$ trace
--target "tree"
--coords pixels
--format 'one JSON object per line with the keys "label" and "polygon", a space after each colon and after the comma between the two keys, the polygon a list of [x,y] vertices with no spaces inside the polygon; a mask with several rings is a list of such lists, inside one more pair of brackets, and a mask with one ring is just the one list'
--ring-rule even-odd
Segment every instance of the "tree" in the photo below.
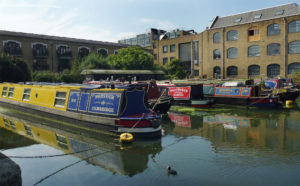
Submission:
{"label": "tree", "polygon": [[168,73],[171,77],[173,80],[173,78],[177,78],[182,79],[186,77],[187,73],[184,69],[182,65],[182,64],[179,59],[173,59],[173,60],[169,62],[166,66],[166,69]]}
{"label": "tree", "polygon": [[80,71],[87,69],[110,69],[110,65],[108,63],[107,58],[105,58],[98,54],[94,53],[90,53],[89,55],[82,59],[82,61],[80,61],[79,70]]}
{"label": "tree", "polygon": [[108,62],[113,69],[133,70],[149,70],[153,69],[154,62],[154,58],[152,54],[145,52],[142,48],[134,46],[130,46],[130,47],[118,50],[118,53],[114,55],[110,55],[108,58]]}
{"label": "tree", "polygon": [[0,82],[5,82],[3,81],[9,82],[31,81],[31,73],[27,65],[23,60],[24,59],[16,58],[12,57],[5,54],[1,54],[0,59]]}

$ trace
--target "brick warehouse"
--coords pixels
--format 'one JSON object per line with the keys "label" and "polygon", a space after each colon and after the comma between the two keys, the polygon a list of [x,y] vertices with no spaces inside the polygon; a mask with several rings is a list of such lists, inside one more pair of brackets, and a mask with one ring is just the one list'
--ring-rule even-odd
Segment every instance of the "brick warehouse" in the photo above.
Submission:
{"label": "brick warehouse", "polygon": [[50,36],[46,35],[42,35],[7,31],[0,31],[0,41],[3,45],[0,45],[0,53],[4,52],[12,56],[24,58],[30,68],[40,71],[43,70],[49,70],[54,72],[61,71],[66,68],[70,67],[71,62],[74,58],[87,56],[89,53],[93,52],[98,53],[105,57],[112,54],[116,53],[118,49],[126,47],[125,45],[117,43],[96,41],[63,37]]}
{"label": "brick warehouse", "polygon": [[155,63],[163,66],[169,62],[172,58],[178,58],[183,64],[192,76],[223,78],[275,77],[277,76],[286,77],[293,72],[300,69],[300,7],[295,3],[283,5],[224,17],[215,17],[211,25],[203,32],[197,33],[192,30],[187,31],[181,30],[174,30],[170,32],[156,29],[151,29],[144,33],[131,38],[118,41],[123,44],[138,45],[153,50]]}

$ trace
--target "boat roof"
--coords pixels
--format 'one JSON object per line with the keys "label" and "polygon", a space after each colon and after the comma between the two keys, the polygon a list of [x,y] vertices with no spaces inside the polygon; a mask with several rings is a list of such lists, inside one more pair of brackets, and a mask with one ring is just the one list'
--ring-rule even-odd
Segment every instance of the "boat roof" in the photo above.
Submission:
{"label": "boat roof", "polygon": [[116,70],[100,69],[86,69],[81,72],[81,75],[98,74],[104,74],[108,75],[119,74],[126,74],[130,75],[141,74],[166,74],[163,71],[159,70]]}

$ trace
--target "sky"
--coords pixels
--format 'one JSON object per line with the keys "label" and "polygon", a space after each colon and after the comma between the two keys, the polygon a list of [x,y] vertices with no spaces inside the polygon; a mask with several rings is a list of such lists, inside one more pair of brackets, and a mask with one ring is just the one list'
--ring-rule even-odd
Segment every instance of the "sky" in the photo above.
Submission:
{"label": "sky", "polygon": [[300,0],[235,0],[79,0],[0,0],[0,30],[4,30],[40,34],[86,39],[101,41],[117,42],[118,40],[144,33],[148,28],[156,28],[169,31],[177,28],[188,30],[194,29],[198,33],[203,31],[206,27],[210,25],[215,16],[225,16],[266,8],[291,3],[296,3],[300,6]]}

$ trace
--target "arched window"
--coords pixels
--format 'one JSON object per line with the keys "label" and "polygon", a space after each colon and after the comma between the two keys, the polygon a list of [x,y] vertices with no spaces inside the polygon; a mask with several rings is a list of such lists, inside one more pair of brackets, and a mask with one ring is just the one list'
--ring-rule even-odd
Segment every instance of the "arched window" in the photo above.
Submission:
{"label": "arched window", "polygon": [[300,32],[300,20],[296,20],[291,22],[290,21],[288,28],[289,26],[289,33]]}
{"label": "arched window", "polygon": [[214,60],[219,59],[221,58],[221,54],[219,49],[217,49],[213,51],[213,59],[216,59]]}
{"label": "arched window", "polygon": [[216,32],[213,36],[213,42],[216,43],[220,43],[220,39],[221,37],[219,32]]}
{"label": "arched window", "polygon": [[267,35],[270,36],[275,35],[279,35],[280,33],[280,25],[275,23],[276,24],[272,24],[268,26],[267,31]]}
{"label": "arched window", "polygon": [[248,57],[255,57],[260,56],[260,46],[258,45],[252,45],[254,46],[250,46],[248,49]]}
{"label": "arched window", "polygon": [[217,79],[219,79],[221,75],[221,68],[219,66],[215,66],[213,69],[213,77]]}
{"label": "arched window", "polygon": [[108,55],[108,50],[104,48],[99,48],[97,51],[97,53],[103,57],[107,57]]}
{"label": "arched window", "polygon": [[35,58],[46,58],[48,55],[48,49],[47,44],[41,43],[35,42],[37,43],[32,43],[32,53]]}
{"label": "arched window", "polygon": [[267,47],[267,54],[268,56],[279,55],[280,53],[280,44],[278,43],[271,43],[273,44],[269,44]]}
{"label": "arched window", "polygon": [[238,75],[238,68],[235,66],[229,66],[227,69],[227,77],[234,77]]}
{"label": "arched window", "polygon": [[71,48],[67,45],[59,44],[61,45],[56,45],[56,52],[59,58],[70,59],[72,58],[72,52]]}
{"label": "arched window", "polygon": [[300,72],[300,62],[294,62],[296,63],[292,63],[288,65],[288,74],[292,74],[296,72]]}
{"label": "arched window", "polygon": [[290,42],[288,46],[289,55],[290,54],[299,54],[300,52],[300,41],[292,41],[294,42]]}
{"label": "arched window", "polygon": [[229,41],[233,41],[238,39],[238,32],[236,30],[232,30],[228,32],[227,33],[227,40]]}
{"label": "arched window", "polygon": [[250,65],[248,68],[248,75],[249,77],[254,76],[259,76],[260,74],[260,66],[256,65]]}
{"label": "arched window", "polygon": [[276,64],[270,64],[272,65],[268,65],[267,68],[267,76],[270,78],[272,78],[280,75],[280,65]]}
{"label": "arched window", "polygon": [[237,58],[237,53],[238,49],[233,47],[231,49],[230,47],[227,51],[227,58],[232,59]]}
{"label": "arched window", "polygon": [[6,53],[10,55],[16,56],[20,56],[22,55],[21,42],[12,40],[5,40],[7,41],[3,41],[4,53]]}
{"label": "arched window", "polygon": [[78,53],[79,57],[83,57],[88,56],[90,52],[90,48],[85,46],[82,46],[78,48]]}

